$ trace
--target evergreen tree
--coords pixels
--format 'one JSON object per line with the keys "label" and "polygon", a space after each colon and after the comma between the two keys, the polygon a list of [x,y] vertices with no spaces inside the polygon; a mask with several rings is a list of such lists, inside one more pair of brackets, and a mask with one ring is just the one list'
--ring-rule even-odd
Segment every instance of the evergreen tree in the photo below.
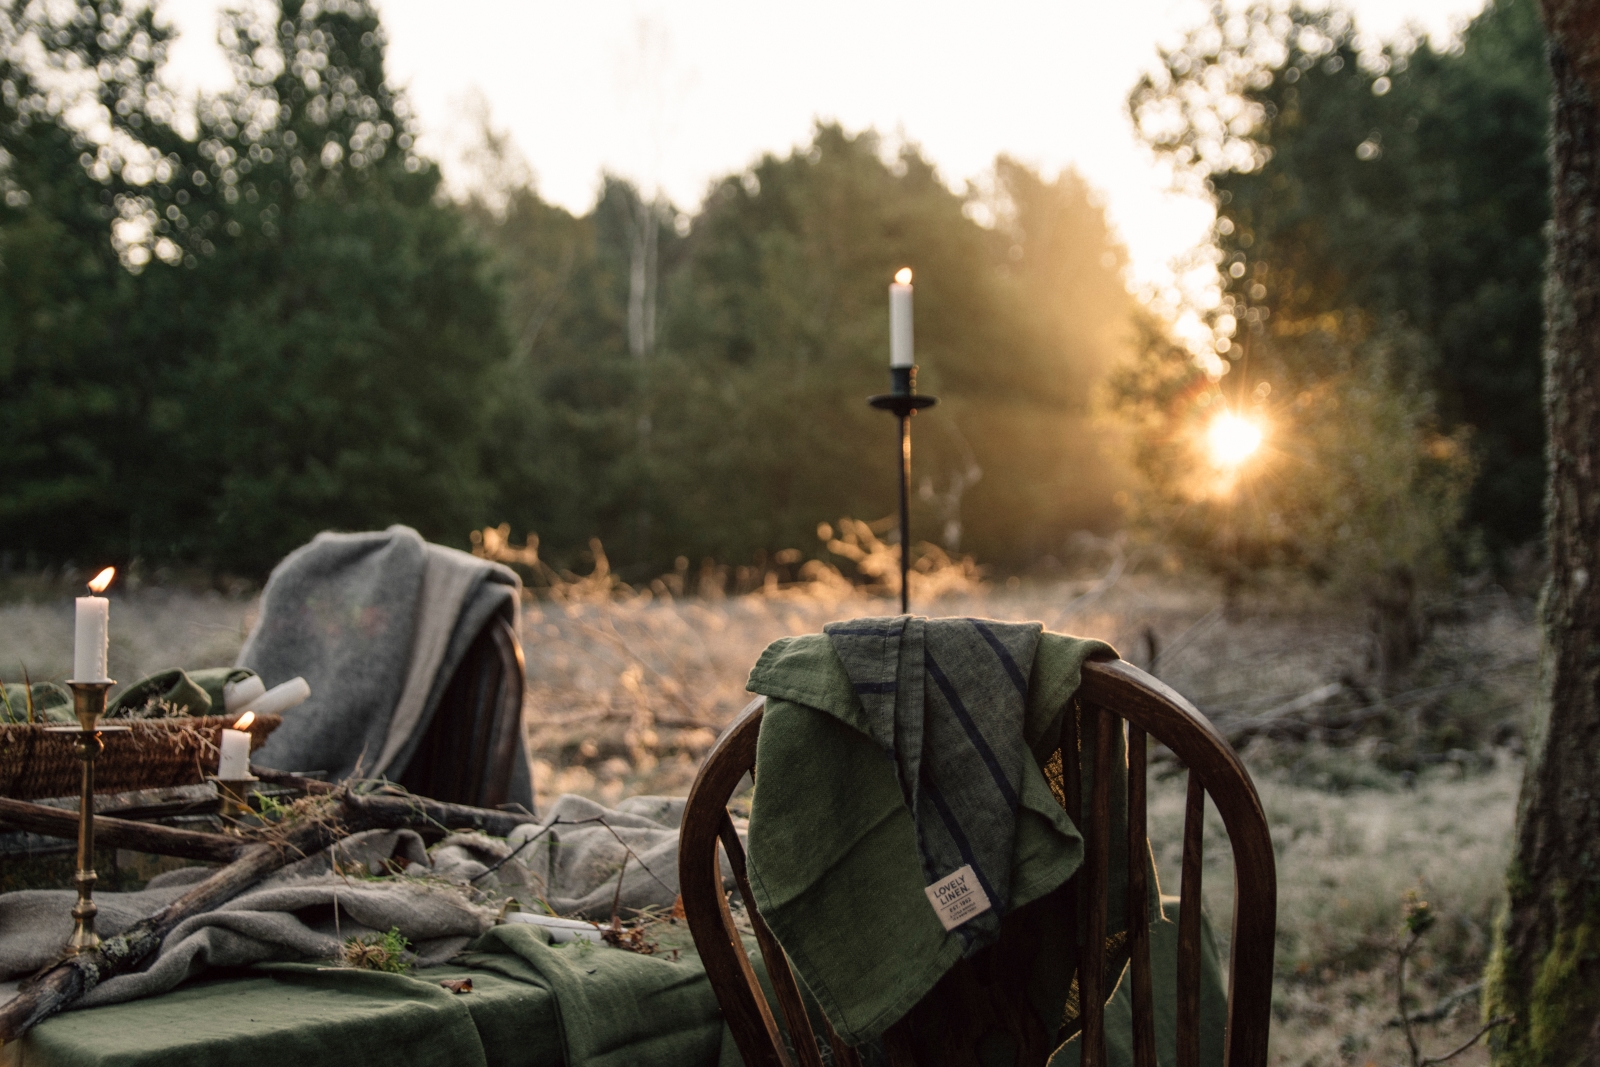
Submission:
{"label": "evergreen tree", "polygon": [[[1216,320],[1296,350],[1287,365],[1310,381],[1338,368],[1317,360],[1385,336],[1384,348],[1405,355],[1395,384],[1432,393],[1446,431],[1469,427],[1478,476],[1467,517],[1497,549],[1519,544],[1538,533],[1543,438],[1538,410],[1542,227],[1549,216],[1545,156],[1548,83],[1538,22],[1531,0],[1493,0],[1464,30],[1459,49],[1381,45],[1362,36],[1346,11],[1256,4],[1240,12],[1216,6],[1209,22],[1163,58],[1163,69],[1135,88],[1129,105],[1143,137],[1192,181],[1213,191],[1219,213],[1213,239],[1225,291]],[[1300,344],[1301,339],[1320,333],[1339,344]]]}

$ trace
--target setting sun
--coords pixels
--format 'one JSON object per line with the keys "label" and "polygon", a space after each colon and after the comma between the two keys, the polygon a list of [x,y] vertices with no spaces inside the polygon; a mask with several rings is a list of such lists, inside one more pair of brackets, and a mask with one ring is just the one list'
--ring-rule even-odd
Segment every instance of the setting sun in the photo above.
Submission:
{"label": "setting sun", "polygon": [[1259,449],[1264,437],[1263,427],[1256,421],[1244,418],[1230,412],[1223,412],[1212,421],[1206,432],[1206,446],[1213,463],[1222,467],[1236,467],[1247,459]]}

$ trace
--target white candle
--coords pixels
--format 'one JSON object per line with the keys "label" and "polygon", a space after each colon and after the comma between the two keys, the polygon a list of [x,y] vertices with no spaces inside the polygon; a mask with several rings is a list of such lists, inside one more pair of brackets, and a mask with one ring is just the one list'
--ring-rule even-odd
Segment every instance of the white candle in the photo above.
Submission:
{"label": "white candle", "polygon": [[890,286],[891,368],[908,368],[914,365],[913,338],[913,317],[912,306],[913,288],[911,283],[912,273],[909,268],[903,268],[895,275],[895,280]]}
{"label": "white candle", "polygon": [[[92,595],[76,598],[74,663],[73,680],[84,682],[110,682],[108,671],[109,601],[103,597]],[[88,584],[93,593],[104,592],[114,576],[114,568],[105,568]]]}
{"label": "white candle", "polygon": [[224,685],[224,709],[228,714],[241,713],[257,698],[266,692],[265,685],[259,676],[252,675],[237,682],[229,682]]}
{"label": "white candle", "polygon": [[250,734],[240,730],[224,729],[221,734],[221,749],[217,777],[225,782],[250,778],[249,769]]}
{"label": "white candle", "polygon": [[311,694],[310,686],[303,677],[296,677],[269,690],[251,700],[244,710],[263,715],[268,714],[280,714],[297,706],[309,698]]}

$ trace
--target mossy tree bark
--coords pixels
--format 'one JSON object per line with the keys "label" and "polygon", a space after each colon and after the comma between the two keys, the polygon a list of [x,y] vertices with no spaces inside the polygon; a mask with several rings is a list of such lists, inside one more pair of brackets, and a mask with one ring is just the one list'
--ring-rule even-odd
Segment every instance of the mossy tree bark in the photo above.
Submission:
{"label": "mossy tree bark", "polygon": [[1519,804],[1517,839],[1508,879],[1509,905],[1487,976],[1485,1008],[1489,1014],[1515,1014],[1516,1022],[1492,1041],[1496,1062],[1519,1067],[1600,1066],[1600,7],[1591,0],[1542,0],[1554,94],[1551,137],[1553,223],[1546,284],[1545,410],[1549,439],[1546,529],[1552,570],[1542,603],[1543,643],[1538,718]]}

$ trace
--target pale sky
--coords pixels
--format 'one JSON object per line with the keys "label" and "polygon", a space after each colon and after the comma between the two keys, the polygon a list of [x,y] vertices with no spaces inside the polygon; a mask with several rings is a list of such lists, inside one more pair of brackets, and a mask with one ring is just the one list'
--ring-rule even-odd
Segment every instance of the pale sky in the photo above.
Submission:
{"label": "pale sky", "polygon": [[[466,138],[468,102],[476,95],[487,102],[492,124],[508,132],[532,168],[542,195],[578,213],[589,210],[604,168],[666,193],[681,209],[694,210],[711,180],[805,141],[816,117],[915,141],[953,186],[981,174],[1002,151],[1050,172],[1073,165],[1102,192],[1113,224],[1129,247],[1135,286],[1170,286],[1172,261],[1203,240],[1212,215],[1207,205],[1168,194],[1167,180],[1132,135],[1124,108],[1126,94],[1162,42],[1171,43],[1204,16],[1203,0],[995,0],[978,4],[822,0],[784,5],[756,0],[679,0],[669,5],[606,0],[378,0],[390,40],[389,71],[420,115],[423,149],[445,163],[447,177],[462,178],[454,163]],[[181,32],[173,54],[173,77],[189,88],[217,88],[229,77],[215,41],[218,0],[163,0],[161,6]],[[1482,0],[1352,0],[1359,27],[1388,37],[1407,25],[1445,36],[1482,6]]]}

